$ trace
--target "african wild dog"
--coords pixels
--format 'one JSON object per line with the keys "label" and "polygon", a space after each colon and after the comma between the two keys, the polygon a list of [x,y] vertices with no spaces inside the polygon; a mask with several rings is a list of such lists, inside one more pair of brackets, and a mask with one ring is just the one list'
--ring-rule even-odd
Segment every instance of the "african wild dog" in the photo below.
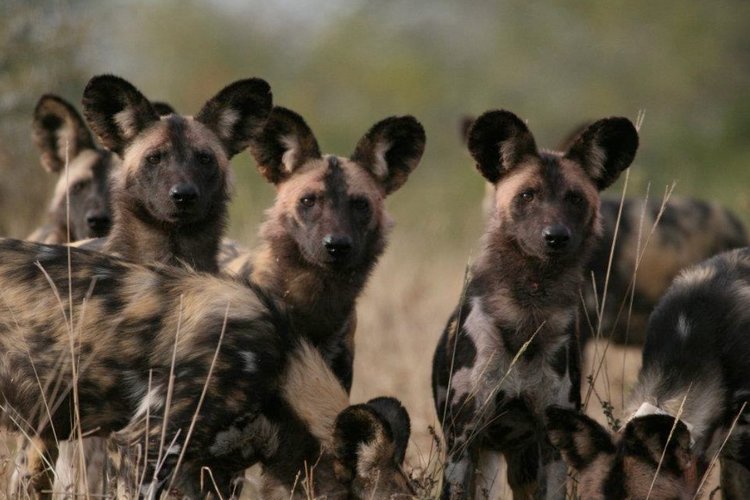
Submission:
{"label": "african wild dog", "polygon": [[[255,462],[261,462],[269,479],[265,498],[289,498],[296,481],[296,498],[308,491],[331,498],[370,498],[393,493],[411,493],[411,486],[401,468],[409,433],[408,414],[394,398],[382,398],[350,407],[346,392],[317,351],[291,330],[283,309],[251,283],[224,279],[171,266],[146,267],[93,251],[0,239],[0,287],[3,303],[0,313],[0,393],[2,397],[0,424],[38,436],[45,444],[87,433],[103,436],[112,434],[124,451],[118,472],[132,481],[119,483],[121,495],[155,498],[171,484],[189,499],[207,495],[215,483],[224,499],[231,493],[230,478]],[[203,468],[210,469],[212,481]]]}
{"label": "african wild dog", "polygon": [[[585,273],[583,291],[586,322],[582,323],[581,334],[582,344],[600,329],[602,336],[619,344],[643,344],[648,317],[658,301],[681,270],[722,252],[748,245],[747,230],[736,215],[718,203],[694,198],[672,196],[664,202],[658,199],[647,200],[602,198],[600,209],[603,233]],[[573,128],[556,147],[557,152],[567,150],[589,123],[585,123]],[[494,187],[488,182],[483,204],[484,215],[489,220],[494,210]],[[459,122],[459,133],[465,143],[474,118],[465,115]],[[597,307],[604,301],[604,309],[600,319]],[[634,281],[636,265],[639,271]],[[608,274],[611,253],[612,265]]]}
{"label": "african wild dog", "polygon": [[491,493],[497,471],[487,469],[475,480],[475,468],[498,460],[501,452],[508,465],[508,481],[515,497],[564,498],[566,468],[544,433],[544,409],[555,404],[573,409],[580,406],[580,373],[577,337],[577,314],[584,267],[600,233],[598,191],[608,187],[634,159],[639,137],[631,122],[624,118],[607,118],[592,124],[564,154],[538,150],[531,132],[519,118],[507,111],[489,111],[479,117],[470,129],[468,146],[481,174],[495,186],[495,209],[483,238],[483,251],[473,266],[463,299],[450,319],[437,348],[433,366],[433,394],[445,436],[448,456],[444,474],[444,497],[460,498]]}
{"label": "african wild dog", "polygon": [[[602,200],[601,209],[604,231],[603,237],[592,258],[583,289],[586,309],[592,327],[582,326],[582,338],[596,331],[597,303],[601,304],[616,225],[618,231],[608,283],[600,329],[602,336],[618,343],[643,345],[648,316],[653,310],[657,302],[680,271],[721,252],[746,246],[748,241],[744,226],[737,216],[717,203],[690,198],[670,197],[662,207],[662,200],[641,201],[625,198],[618,227],[617,220],[621,202],[613,199]],[[633,279],[638,259],[639,232],[642,254],[635,279]],[[655,229],[647,244],[644,243],[655,223]],[[632,282],[634,285],[632,311],[630,304]],[[594,293],[595,285],[598,299]]]}
{"label": "african wild dog", "polygon": [[[133,86],[121,78],[105,75],[92,78],[84,91],[83,108],[86,119],[105,147],[122,158],[122,166],[111,177],[113,225],[111,234],[105,239],[83,242],[81,246],[122,256],[134,262],[186,265],[198,271],[217,272],[217,252],[224,229],[227,210],[229,159],[247,146],[251,136],[261,128],[271,108],[271,93],[267,83],[259,79],[242,80],[229,85],[208,101],[194,119],[170,112],[161,105],[155,107]],[[27,456],[17,469],[15,476],[38,475],[28,464],[39,464],[35,458]],[[73,451],[64,449],[57,470],[69,470]],[[104,450],[102,444],[86,446],[89,457],[99,458],[96,449]],[[25,455],[37,453],[27,447]]]}
{"label": "african wild dog", "polygon": [[260,131],[273,104],[269,86],[265,81],[255,78],[238,81],[226,87],[206,103],[194,118],[174,113],[160,117],[150,102],[131,84],[115,76],[105,75],[92,78],[84,91],[83,100],[84,116],[105,147],[122,157],[122,169],[112,180],[113,229],[107,240],[88,244],[87,248],[99,249],[137,262],[185,265],[200,271],[218,272],[217,256],[227,217],[229,159],[247,147],[253,135]]}
{"label": "african wild dog", "polygon": [[[33,128],[33,139],[41,154],[41,162],[46,171],[60,175],[48,211],[48,222],[28,236],[28,240],[57,244],[84,239],[106,236],[111,226],[111,212],[108,180],[110,173],[119,166],[119,157],[97,146],[83,120],[73,106],[58,96],[47,94],[40,98],[34,111]],[[71,211],[68,215],[67,208],[68,203]]]}
{"label": "african wild dog", "polygon": [[[556,409],[548,416],[550,437],[561,450],[568,463],[579,472],[579,489],[585,498],[645,498],[663,451],[666,439],[678,416],[680,421],[662,462],[657,485],[650,498],[693,498],[697,486],[709,463],[720,450],[722,498],[750,498],[750,410],[744,407],[750,400],[750,286],[750,249],[744,248],[721,254],[682,272],[659,302],[649,320],[638,381],[631,394],[625,415],[630,417],[621,440],[612,439],[606,431],[585,417]],[[724,441],[735,420],[736,424],[725,446]]]}
{"label": "african wild dog", "polygon": [[275,107],[263,131],[250,145],[262,175],[277,187],[276,200],[260,230],[261,246],[253,255],[244,255],[227,264],[227,270],[250,279],[269,290],[288,305],[293,326],[319,349],[347,390],[351,388],[356,320],[355,303],[386,244],[386,237],[392,223],[384,207],[384,198],[402,185],[420,160],[425,144],[424,130],[417,120],[410,116],[387,118],[375,124],[360,140],[350,158],[321,154],[316,138],[301,116],[287,109]]}

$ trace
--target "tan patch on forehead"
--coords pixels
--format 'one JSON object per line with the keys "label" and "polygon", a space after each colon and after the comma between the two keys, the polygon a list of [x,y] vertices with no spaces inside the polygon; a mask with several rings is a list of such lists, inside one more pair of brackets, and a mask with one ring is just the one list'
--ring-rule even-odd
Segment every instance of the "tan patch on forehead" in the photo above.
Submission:
{"label": "tan patch on forehead", "polygon": [[93,172],[92,168],[96,164],[100,157],[99,153],[95,150],[87,149],[69,161],[68,172],[61,172],[50,206],[53,209],[65,203],[65,195],[68,187],[71,187],[81,181],[93,179]]}
{"label": "tan patch on forehead", "polygon": [[598,207],[600,198],[598,190],[593,182],[578,164],[561,158],[560,163],[560,171],[570,188],[573,188],[581,191],[590,204]]}
{"label": "tan patch on forehead", "polygon": [[380,183],[363,167],[356,163],[344,158],[339,158],[339,163],[345,174],[348,186],[348,194],[355,195],[366,196],[372,200],[381,201],[384,197],[384,190]]}
{"label": "tan patch on forehead", "polygon": [[228,170],[229,166],[228,158],[220,141],[216,134],[203,124],[190,117],[182,117],[176,118],[174,114],[161,118],[159,122],[150,127],[139,135],[127,148],[123,154],[123,177],[130,171],[138,168],[144,156],[155,151],[171,148],[170,140],[169,121],[177,119],[185,120],[182,136],[179,140],[183,140],[195,150],[204,149],[213,152],[221,169]]}
{"label": "tan patch on forehead", "polygon": [[494,198],[496,210],[505,211],[510,204],[512,200],[522,189],[539,185],[541,177],[540,168],[538,164],[531,162],[527,162],[516,167],[509,174],[502,178],[496,185]]}
{"label": "tan patch on forehead", "polygon": [[[308,161],[291,175],[289,179],[280,184],[278,188],[278,206],[289,214],[293,211],[299,199],[305,195],[312,194],[319,196],[325,196],[326,185],[325,180],[329,168],[328,157]],[[348,159],[338,157],[339,165],[343,172],[349,196],[362,196],[368,198],[377,213],[377,206],[382,206],[384,195],[382,187],[364,168]]]}

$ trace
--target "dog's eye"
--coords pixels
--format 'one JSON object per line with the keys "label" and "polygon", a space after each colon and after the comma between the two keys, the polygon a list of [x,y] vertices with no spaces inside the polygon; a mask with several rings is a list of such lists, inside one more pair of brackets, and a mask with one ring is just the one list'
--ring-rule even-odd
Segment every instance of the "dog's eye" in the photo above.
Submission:
{"label": "dog's eye", "polygon": [[308,208],[312,207],[315,205],[316,201],[316,196],[314,195],[307,195],[300,198],[299,202],[303,207]]}
{"label": "dog's eye", "polygon": [[583,201],[583,197],[581,193],[575,192],[570,192],[572,193],[568,193],[566,197],[569,203],[576,206],[580,205]]}
{"label": "dog's eye", "polygon": [[81,181],[74,183],[70,188],[70,192],[74,194],[80,192],[88,185],[88,181]]}
{"label": "dog's eye", "polygon": [[518,198],[524,202],[529,202],[533,200],[535,195],[534,191],[532,190],[528,190],[523,192],[518,195]]}
{"label": "dog's eye", "polygon": [[368,211],[370,206],[367,198],[357,197],[350,200],[350,204],[353,209],[362,212]]}
{"label": "dog's eye", "polygon": [[156,165],[160,163],[162,159],[162,154],[159,152],[155,152],[157,153],[152,153],[147,156],[146,159],[148,163],[152,165]]}
{"label": "dog's eye", "polygon": [[206,152],[200,152],[197,154],[197,158],[200,164],[207,165],[213,163],[213,157],[210,153]]}

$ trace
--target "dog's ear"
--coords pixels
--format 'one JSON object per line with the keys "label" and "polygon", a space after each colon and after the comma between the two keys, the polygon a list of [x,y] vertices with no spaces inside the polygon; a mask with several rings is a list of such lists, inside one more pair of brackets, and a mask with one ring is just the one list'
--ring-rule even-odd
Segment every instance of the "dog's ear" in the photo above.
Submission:
{"label": "dog's ear", "polygon": [[538,156],[536,144],[533,136],[524,122],[513,113],[503,110],[487,111],[475,120],[468,133],[468,149],[475,161],[477,168],[487,181],[495,184],[525,158],[529,156]]}
{"label": "dog's ear", "polygon": [[417,167],[424,151],[426,138],[422,125],[412,116],[388,117],[374,125],[370,129],[359,141],[350,159],[368,169],[384,188],[385,193],[389,194],[401,187],[406,181],[410,173]]}
{"label": "dog's ear", "polygon": [[100,75],[92,78],[88,83],[84,91],[82,102],[84,115],[88,124],[105,147],[121,156],[128,145],[134,140],[136,136],[155,122],[159,120],[159,116],[145,96],[131,84],[124,79],[111,75]]}
{"label": "dog's ear", "polygon": [[597,186],[599,190],[603,190],[614,182],[619,176],[632,162],[638,148],[639,141],[638,134],[633,124],[627,118],[613,117],[600,120],[586,127],[578,136],[565,154],[565,158],[572,160],[578,163]]}
{"label": "dog's ear", "polygon": [[546,410],[546,419],[547,433],[551,443],[560,451],[566,463],[575,470],[582,471],[601,454],[614,454],[616,450],[610,434],[597,422],[580,412],[556,407],[551,407]]}
{"label": "dog's ear", "polygon": [[388,423],[394,443],[396,447],[395,460],[397,464],[401,464],[404,460],[410,436],[410,419],[407,411],[397,399],[390,397],[378,397],[367,402],[366,404]]}
{"label": "dog's ear", "polygon": [[152,106],[159,116],[165,116],[176,113],[175,109],[169,104],[165,102],[161,101],[152,101]]}
{"label": "dog's ear", "polygon": [[92,137],[82,118],[72,105],[60,97],[52,94],[46,94],[41,97],[36,106],[32,125],[34,141],[41,153],[41,164],[47,170],[53,173],[61,172],[66,163],[66,159],[71,160],[85,149],[95,149],[95,145]]}
{"label": "dog's ear", "polygon": [[383,496],[413,494],[412,486],[401,467],[409,437],[410,427],[408,413],[395,398],[377,398],[366,403],[350,406],[341,412],[335,421],[333,438],[334,452],[336,460],[334,468],[338,480],[349,485],[350,492],[357,498],[377,498]]}
{"label": "dog's ear", "polygon": [[690,449],[691,439],[689,431],[684,423],[668,415],[653,414],[632,419],[626,426],[623,433],[624,456],[632,458],[631,462],[641,461],[647,464],[657,464],[661,462],[664,470],[683,471],[690,466],[692,459]]}
{"label": "dog's ear", "polygon": [[259,172],[271,183],[278,184],[288,178],[292,173],[309,160],[321,158],[320,150],[314,134],[300,115],[288,109],[278,106],[273,108],[260,134],[251,141],[250,149],[257,163]]}
{"label": "dog's ear", "polygon": [[264,126],[272,107],[272,95],[269,83],[256,77],[237,81],[227,86],[216,95],[207,101],[199,112],[195,115],[195,119],[205,125],[215,133],[223,145],[228,157],[232,157],[249,146],[254,138],[259,135]]}

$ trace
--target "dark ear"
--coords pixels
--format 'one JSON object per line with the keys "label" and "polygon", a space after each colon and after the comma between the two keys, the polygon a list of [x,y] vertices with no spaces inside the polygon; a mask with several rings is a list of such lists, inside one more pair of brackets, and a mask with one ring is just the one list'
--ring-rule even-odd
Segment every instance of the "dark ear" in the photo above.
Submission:
{"label": "dark ear", "polygon": [[273,108],[261,132],[251,142],[251,151],[258,165],[259,172],[271,183],[278,184],[287,178],[298,168],[311,159],[320,158],[321,155],[317,141],[311,130],[300,115],[288,109],[278,106]]}
{"label": "dark ear", "polygon": [[425,148],[425,133],[421,124],[412,116],[390,117],[377,123],[361,138],[356,147],[351,159],[369,170],[384,187],[386,194],[390,194],[401,186],[419,163]]}
{"label": "dark ear", "polygon": [[479,117],[470,128],[468,138],[468,149],[475,161],[478,170],[488,181],[494,184],[527,156],[538,154],[534,138],[526,125],[514,114],[506,110],[487,111]]}
{"label": "dark ear", "polygon": [[139,133],[144,130],[159,119],[158,115],[144,95],[128,82],[121,78],[111,75],[101,75],[92,78],[85,88],[82,101],[83,107],[83,112],[88,124],[106,148],[120,155]]}
{"label": "dark ear", "polygon": [[410,436],[410,419],[407,411],[397,399],[390,397],[380,397],[370,400],[365,404],[371,408],[388,423],[396,449],[395,459],[398,464],[402,463],[405,457],[407,447]]}
{"label": "dark ear", "polygon": [[252,138],[260,133],[272,107],[272,95],[270,87],[263,79],[252,78],[234,82],[223,89],[206,103],[194,118],[208,127],[218,136],[230,158],[250,145]]}
{"label": "dark ear", "polygon": [[[685,424],[681,421],[677,421],[676,425],[673,417],[667,415],[653,414],[632,419],[626,426],[623,432],[623,441],[626,455],[641,455],[645,452],[654,463],[659,463],[663,453],[665,458],[661,465],[667,470],[676,470],[681,471],[688,467],[691,461],[690,446],[691,441],[690,434]],[[669,437],[672,432],[671,440]]]}
{"label": "dark ear", "polygon": [[[390,425],[386,418],[380,414],[376,407],[381,406],[382,402],[376,402],[374,406],[367,404],[361,404],[349,406],[338,415],[334,427],[333,441],[334,445],[334,451],[338,464],[337,469],[345,474],[345,480],[378,472],[372,468],[381,468],[385,465],[396,465],[397,456],[396,447]],[[387,409],[394,412],[391,416],[397,415],[399,410]]]}
{"label": "dark ear", "polygon": [[580,471],[588,465],[600,454],[615,454],[615,446],[608,432],[594,420],[579,412],[555,407],[551,407],[546,410],[547,433],[551,442],[561,453],[566,463],[575,469]]}
{"label": "dark ear", "polygon": [[459,123],[459,135],[463,144],[467,144],[468,140],[469,132],[475,120],[475,117],[470,115],[465,115],[460,118]]}
{"label": "dark ear", "polygon": [[596,184],[599,190],[606,188],[616,180],[622,171],[631,164],[635,156],[639,144],[638,133],[628,118],[614,117],[597,121],[583,130],[564,156],[579,163],[588,175]]}
{"label": "dark ear", "polygon": [[175,112],[174,108],[169,104],[165,102],[161,101],[154,101],[151,103],[153,108],[159,116],[165,116],[176,113]]}
{"label": "dark ear", "polygon": [[67,101],[55,95],[47,94],[41,97],[37,104],[34,112],[33,127],[33,140],[41,152],[41,162],[43,167],[50,172],[57,173],[63,169],[67,158],[71,160],[83,150],[95,148],[93,139],[81,116]]}

